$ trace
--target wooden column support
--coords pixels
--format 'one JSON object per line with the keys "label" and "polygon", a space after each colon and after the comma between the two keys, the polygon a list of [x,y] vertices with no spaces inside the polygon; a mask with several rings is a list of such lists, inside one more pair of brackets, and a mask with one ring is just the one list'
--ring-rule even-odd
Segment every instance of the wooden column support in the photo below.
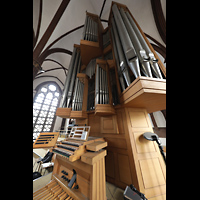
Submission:
{"label": "wooden column support", "polygon": [[143,132],[153,132],[150,120],[146,109],[142,108],[122,107],[115,108],[116,114],[107,117],[103,116],[94,115],[94,113],[88,113],[88,125],[91,126],[90,136],[104,137],[108,144],[107,148],[106,165],[106,180],[123,189],[128,185],[132,184],[149,199],[164,200],[166,196],[166,166],[160,152],[156,142],[146,140],[143,136]]}

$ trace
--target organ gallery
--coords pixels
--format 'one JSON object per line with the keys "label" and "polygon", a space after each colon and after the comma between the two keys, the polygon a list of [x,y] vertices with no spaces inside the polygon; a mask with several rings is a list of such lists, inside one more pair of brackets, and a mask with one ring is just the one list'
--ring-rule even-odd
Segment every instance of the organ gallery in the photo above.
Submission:
{"label": "organ gallery", "polygon": [[[64,130],[40,132],[33,144],[33,149],[47,148],[49,152],[45,159],[35,161],[37,168],[34,172],[38,180],[42,177],[41,171],[46,163],[52,163],[52,174],[49,182],[33,192],[33,199],[79,199],[104,200],[108,199],[107,195],[106,182],[110,183],[124,191],[123,199],[144,199],[157,200],[166,199],[166,159],[158,135],[154,131],[148,114],[166,109],[166,69],[162,62],[131,12],[126,5],[112,1],[109,12],[108,25],[105,29],[98,15],[85,11],[85,19],[80,43],[74,45],[65,81],[59,103],[55,112],[55,116],[69,121],[68,126]],[[129,192],[138,197],[129,196]]]}

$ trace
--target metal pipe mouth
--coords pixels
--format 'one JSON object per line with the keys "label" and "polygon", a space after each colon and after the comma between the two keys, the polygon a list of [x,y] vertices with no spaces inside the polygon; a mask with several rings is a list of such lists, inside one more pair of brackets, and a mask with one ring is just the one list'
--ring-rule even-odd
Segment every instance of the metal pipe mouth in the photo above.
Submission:
{"label": "metal pipe mouth", "polygon": [[135,60],[132,60],[129,62],[130,68],[133,73],[136,79],[138,76],[141,76],[141,74],[139,66],[139,61],[137,57]]}
{"label": "metal pipe mouth", "polygon": [[150,63],[148,62],[142,62],[142,64],[146,73],[148,76],[149,77],[153,78],[152,77],[152,71],[151,73]]}

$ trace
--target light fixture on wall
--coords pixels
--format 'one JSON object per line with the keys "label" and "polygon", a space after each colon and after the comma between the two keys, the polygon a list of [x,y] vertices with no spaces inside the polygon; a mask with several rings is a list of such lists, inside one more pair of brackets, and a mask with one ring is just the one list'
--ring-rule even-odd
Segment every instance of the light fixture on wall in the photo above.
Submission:
{"label": "light fixture on wall", "polygon": [[45,69],[44,71],[40,65],[40,67],[39,72],[42,73],[46,72],[45,71]]}
{"label": "light fixture on wall", "polygon": [[43,70],[40,64],[39,65],[39,71],[37,72],[44,73],[45,72],[44,68]]}
{"label": "light fixture on wall", "polygon": [[162,145],[161,147],[161,142],[157,134],[150,132],[145,132],[143,135],[145,139],[152,141],[156,141],[156,143],[157,143],[161,153],[165,162],[166,165],[166,159],[164,153]]}
{"label": "light fixture on wall", "polygon": [[46,70],[42,69],[41,64],[37,61],[33,59],[33,67],[39,68],[38,69],[39,74],[40,73],[44,73],[45,71]]}

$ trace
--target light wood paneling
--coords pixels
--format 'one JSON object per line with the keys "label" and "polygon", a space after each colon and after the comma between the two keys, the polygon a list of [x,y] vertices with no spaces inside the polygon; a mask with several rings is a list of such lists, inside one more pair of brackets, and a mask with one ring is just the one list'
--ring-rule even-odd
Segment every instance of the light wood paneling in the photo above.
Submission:
{"label": "light wood paneling", "polygon": [[[90,135],[100,136],[104,137],[108,144],[107,149],[108,153],[106,157],[106,179],[110,182],[119,187],[123,189],[128,185],[132,183],[140,191],[145,194],[146,198],[152,198],[158,196],[165,196],[166,190],[166,175],[165,173],[166,167],[156,142],[148,141],[143,137],[143,133],[148,131],[153,132],[150,120],[146,109],[142,108],[124,108],[120,106],[115,108],[116,112],[116,115],[111,116],[96,116],[92,113],[88,114],[89,120],[89,124],[94,132],[90,131]],[[113,130],[114,123],[118,128],[119,133],[114,135],[114,128]],[[105,133],[104,129],[112,130],[113,131],[109,133]],[[113,124],[112,120],[113,116],[117,117]]]}
{"label": "light wood paneling", "polygon": [[144,111],[129,111],[128,114],[129,114],[129,118],[131,123],[131,127],[134,128],[147,128],[149,127],[146,117],[145,119],[145,115]]}
{"label": "light wood paneling", "polygon": [[127,123],[130,139],[131,146],[133,154],[134,160],[135,169],[136,169],[137,178],[136,184],[138,184],[138,189],[143,193],[144,193],[147,198],[149,198],[160,195],[164,195],[166,192],[166,167],[156,142],[149,141],[143,138],[143,133],[147,131],[153,132],[148,115],[146,109],[138,108],[125,108],[127,119]]}
{"label": "light wood paneling", "polygon": [[98,151],[103,148],[107,146],[107,142],[101,141],[96,141],[96,142],[86,145],[86,149],[92,151]]}
{"label": "light wood paneling", "polygon": [[146,189],[162,185],[166,184],[165,183],[165,179],[159,162],[158,158],[152,158],[154,159],[139,160],[139,162],[142,174],[144,185],[145,189]]}
{"label": "light wood paneling", "polygon": [[120,98],[120,103],[127,107],[131,107],[146,108],[148,113],[151,113],[157,111],[166,109],[166,80],[164,79],[159,79],[146,77],[142,77],[140,76],[131,83],[129,87],[128,87],[121,93]]}
{"label": "light wood paneling", "polygon": [[107,116],[101,117],[101,133],[110,133],[117,134],[119,133],[117,125],[117,122],[116,115],[111,115],[113,116]]}
{"label": "light wood paneling", "polygon": [[127,147],[126,140],[124,138],[120,138],[108,137],[105,136],[105,140],[108,142],[108,146],[111,147],[122,149],[127,149]]}
{"label": "light wood paneling", "polygon": [[63,108],[59,107],[61,108],[57,108],[56,112],[56,116],[58,116],[64,118],[70,118],[70,114],[72,109],[70,108]]}
{"label": "light wood paneling", "polygon": [[129,159],[127,155],[118,154],[118,161],[119,171],[119,175],[120,181],[125,183],[129,185],[132,183],[131,177],[130,166]]}
{"label": "light wood paneling", "polygon": [[134,135],[134,137],[136,148],[137,153],[145,153],[152,152],[156,152],[155,146],[153,145],[155,145],[154,142],[150,142],[143,137],[143,132],[135,132]]}
{"label": "light wood paneling", "polygon": [[108,151],[107,149],[107,155],[105,159],[106,159],[106,166],[105,164],[106,172],[106,176],[108,176],[114,179],[115,177],[115,172],[114,157],[114,153],[112,151]]}

